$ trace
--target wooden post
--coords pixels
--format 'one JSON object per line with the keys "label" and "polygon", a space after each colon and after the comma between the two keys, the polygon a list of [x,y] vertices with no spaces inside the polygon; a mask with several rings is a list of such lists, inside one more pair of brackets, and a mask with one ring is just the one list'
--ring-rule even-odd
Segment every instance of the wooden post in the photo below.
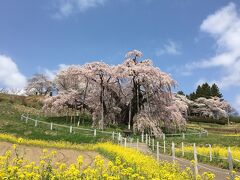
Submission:
{"label": "wooden post", "polygon": [[149,136],[148,145],[150,148],[151,144],[151,137]]}
{"label": "wooden post", "polygon": [[166,152],[166,144],[165,140],[163,141],[164,145],[163,143],[164,149],[164,155]]}
{"label": "wooden post", "polygon": [[172,158],[174,164],[175,162],[175,145],[173,141],[172,143]]}
{"label": "wooden post", "polygon": [[112,136],[113,141],[115,137],[113,136],[115,136],[115,132],[113,130],[112,135]]}
{"label": "wooden post", "polygon": [[53,129],[53,123],[51,121],[50,128],[52,131]]}
{"label": "wooden post", "polygon": [[77,125],[79,128],[80,122],[80,120],[79,119]]}
{"label": "wooden post", "polygon": [[154,141],[154,137],[152,140],[152,150],[154,151],[155,142]]}
{"label": "wooden post", "polygon": [[212,160],[212,148],[210,144],[209,145],[209,153],[210,163]]}
{"label": "wooden post", "polygon": [[72,126],[70,126],[70,133],[72,133]]}
{"label": "wooden post", "polygon": [[144,143],[144,133],[143,131],[141,135],[142,143]]}
{"label": "wooden post", "polygon": [[231,151],[229,146],[228,148],[228,156],[229,170],[230,180],[234,180],[235,176],[234,178],[233,169],[233,164]]}
{"label": "wooden post", "polygon": [[94,129],[94,137],[96,137],[96,133],[97,133],[96,129]]}
{"label": "wooden post", "polygon": [[165,134],[163,132],[163,139],[165,142]]}
{"label": "wooden post", "polygon": [[127,138],[124,138],[124,146],[126,149],[127,145]]}
{"label": "wooden post", "polygon": [[37,127],[38,122],[39,121],[35,120],[35,127]]}
{"label": "wooden post", "polygon": [[28,115],[25,119],[25,122],[28,123]]}
{"label": "wooden post", "polygon": [[130,100],[129,107],[129,117],[128,128],[130,131],[131,127],[131,102]]}
{"label": "wooden post", "polygon": [[139,139],[137,139],[137,142],[136,149],[139,150]]}
{"label": "wooden post", "polygon": [[184,157],[184,143],[182,141],[182,157]]}
{"label": "wooden post", "polygon": [[146,133],[146,139],[145,137],[146,145],[148,145],[148,135]]}
{"label": "wooden post", "polygon": [[157,150],[157,162],[159,162],[159,142],[157,140],[157,148],[156,146]]}
{"label": "wooden post", "polygon": [[197,179],[198,173],[198,164],[197,155],[197,151],[195,143],[194,144],[193,146],[194,150],[194,164],[195,176],[196,180]]}
{"label": "wooden post", "polygon": [[122,140],[119,138],[121,138],[121,134],[119,132],[118,135],[118,141]]}
{"label": "wooden post", "polygon": [[182,133],[182,138],[184,141],[185,137],[185,133]]}

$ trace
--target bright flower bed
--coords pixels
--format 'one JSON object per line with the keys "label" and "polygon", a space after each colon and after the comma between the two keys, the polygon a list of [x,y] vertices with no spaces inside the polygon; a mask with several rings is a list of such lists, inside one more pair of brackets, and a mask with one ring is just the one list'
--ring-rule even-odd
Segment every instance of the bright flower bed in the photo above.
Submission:
{"label": "bright flower bed", "polygon": [[[176,180],[195,179],[189,167],[184,171],[172,163],[163,162],[157,163],[154,158],[143,154],[133,149],[121,147],[110,143],[100,143],[92,146],[88,145],[71,145],[70,143],[62,142],[53,142],[34,140],[28,140],[20,138],[19,139],[13,136],[0,134],[0,139],[19,144],[43,146],[61,148],[68,148],[82,150],[95,150],[107,156],[111,160],[106,164],[100,156],[97,156],[92,166],[84,169],[82,168],[83,158],[80,156],[76,159],[76,163],[68,166],[61,162],[53,163],[53,159],[57,151],[48,152],[45,148],[39,165],[34,162],[27,162],[18,152],[17,145],[14,144],[12,150],[6,152],[4,156],[0,156],[0,179],[31,179],[35,180],[44,179],[60,180],[90,179],[88,180],[97,179],[109,179],[107,180],[116,179],[123,180],[127,179],[131,180],[150,179]],[[207,180],[213,179],[214,175],[210,173],[205,173],[201,178],[199,175],[198,179],[203,179]]]}

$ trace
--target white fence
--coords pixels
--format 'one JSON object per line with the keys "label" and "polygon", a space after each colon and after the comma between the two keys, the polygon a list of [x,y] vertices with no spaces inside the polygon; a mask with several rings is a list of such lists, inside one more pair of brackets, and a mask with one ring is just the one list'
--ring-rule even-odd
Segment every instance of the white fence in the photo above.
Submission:
{"label": "white fence", "polygon": [[147,134],[142,133],[140,137],[135,138],[127,137],[123,137],[120,132],[113,132],[105,131],[94,129],[83,128],[74,126],[70,126],[43,121],[31,118],[26,115],[21,115],[21,120],[27,123],[32,123],[36,128],[41,125],[44,125],[45,128],[49,128],[50,131],[58,130],[58,128],[63,128],[66,132],[73,133],[80,133],[91,136],[95,137],[99,135],[107,137],[112,140],[125,147],[129,147],[138,149],[149,147],[149,150],[152,152],[156,153],[156,158],[158,162],[160,159],[160,154],[168,154],[170,153],[172,157],[172,162],[173,160],[174,164],[176,159],[182,161],[176,155],[176,148],[178,148],[178,155],[179,153],[179,149],[181,149],[180,155],[184,158],[188,152],[189,153],[193,154],[194,164],[194,171],[196,176],[198,173],[198,167],[202,167],[208,169],[208,168],[198,164],[198,157],[204,157],[209,159],[209,163],[215,159],[220,159],[228,162],[229,166],[229,172],[231,180],[234,178],[233,169],[233,162],[235,161],[240,163],[240,160],[232,158],[231,150],[228,147],[228,157],[223,157],[215,156],[212,152],[212,147],[210,144],[208,145],[209,149],[209,156],[201,154],[197,152],[197,146],[193,143],[193,151],[186,151],[184,147],[184,141],[178,147],[173,141],[170,146],[166,142],[166,137],[181,137],[183,141],[188,136],[194,135],[200,137],[204,135],[208,135],[207,131],[203,129],[198,129],[198,132],[190,133],[168,134],[162,134],[161,139],[155,139]]}

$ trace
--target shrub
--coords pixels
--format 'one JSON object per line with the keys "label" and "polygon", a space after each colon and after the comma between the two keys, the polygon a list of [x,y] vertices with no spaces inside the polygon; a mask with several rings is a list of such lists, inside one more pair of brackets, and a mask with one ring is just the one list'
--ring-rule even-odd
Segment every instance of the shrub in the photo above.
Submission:
{"label": "shrub", "polygon": [[193,122],[199,122],[210,123],[214,123],[224,125],[228,123],[228,122],[227,118],[216,119],[207,117],[198,117],[192,116],[188,118],[188,121]]}

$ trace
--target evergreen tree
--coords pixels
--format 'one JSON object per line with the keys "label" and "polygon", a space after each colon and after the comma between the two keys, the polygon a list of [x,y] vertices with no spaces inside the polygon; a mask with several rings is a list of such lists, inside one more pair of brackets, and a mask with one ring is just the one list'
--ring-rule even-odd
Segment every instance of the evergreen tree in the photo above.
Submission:
{"label": "evergreen tree", "polygon": [[211,87],[211,96],[214,96],[212,97],[216,96],[220,98],[224,97],[221,95],[223,94],[221,94],[219,89],[217,85],[214,83]]}
{"label": "evergreen tree", "polygon": [[191,100],[195,100],[197,97],[196,98],[196,93],[194,92],[192,93],[187,97]]}
{"label": "evergreen tree", "polygon": [[211,97],[211,88],[208,83],[205,83],[201,86],[202,90],[201,88],[202,92],[202,97],[204,97],[208,99]]}
{"label": "evergreen tree", "polygon": [[184,92],[182,91],[178,91],[177,94],[185,96]]}
{"label": "evergreen tree", "polygon": [[208,99],[215,96],[221,98],[223,97],[218,87],[215,83],[211,86],[207,83],[203,83],[205,84],[199,85],[198,86],[195,92],[191,93],[188,95],[187,96],[188,99],[193,100],[194,100],[200,97],[204,97]]}

